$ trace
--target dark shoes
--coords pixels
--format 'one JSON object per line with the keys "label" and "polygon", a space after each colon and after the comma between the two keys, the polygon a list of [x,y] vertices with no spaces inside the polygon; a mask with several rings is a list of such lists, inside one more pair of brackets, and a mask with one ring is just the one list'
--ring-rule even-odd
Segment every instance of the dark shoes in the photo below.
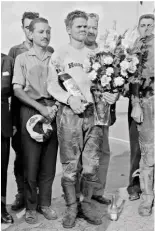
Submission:
{"label": "dark shoes", "polygon": [[26,210],[25,219],[25,221],[29,224],[36,224],[38,222],[38,218],[36,210]]}
{"label": "dark shoes", "polygon": [[14,221],[12,217],[7,211],[5,206],[3,205],[2,204],[1,213],[1,223],[10,224],[14,223]]}
{"label": "dark shoes", "polygon": [[12,210],[15,211],[22,209],[25,207],[24,196],[23,194],[18,194],[17,193],[16,198],[14,202],[11,207]]}
{"label": "dark shoes", "polygon": [[99,195],[100,196],[94,195],[93,194],[92,199],[97,201],[98,202],[102,204],[110,205],[111,204],[111,200]]}
{"label": "dark shoes", "polygon": [[51,207],[45,206],[38,206],[37,211],[42,214],[43,214],[46,219],[51,220],[56,220],[58,218],[56,213]]}
{"label": "dark shoes", "polygon": [[53,220],[57,219],[57,215],[56,212],[49,207],[47,206],[38,206],[37,210],[26,210],[25,219],[26,222],[30,224],[36,224],[38,221],[38,217],[37,212],[38,211],[39,213],[43,214],[45,218],[49,220]]}
{"label": "dark shoes", "polygon": [[63,219],[62,224],[64,228],[70,229],[74,227],[75,225],[76,218],[77,216],[77,211],[78,213],[77,209],[77,205],[75,204],[72,205],[67,207],[67,208],[63,217]]}
{"label": "dark shoes", "polygon": [[132,201],[140,199],[140,195],[142,192],[140,188],[139,180],[139,176],[138,178],[136,177],[133,179],[135,180],[134,184],[127,187],[127,191],[129,195],[129,200]]}
{"label": "dark shoes", "polygon": [[131,193],[129,195],[129,200],[132,201],[138,200],[140,197],[139,193],[135,192]]}
{"label": "dark shoes", "polygon": [[102,221],[100,217],[99,216],[98,212],[97,212],[95,207],[93,207],[91,202],[83,202],[85,201],[81,202],[81,214],[82,214],[84,219],[89,223],[94,225],[98,225],[102,224]]}

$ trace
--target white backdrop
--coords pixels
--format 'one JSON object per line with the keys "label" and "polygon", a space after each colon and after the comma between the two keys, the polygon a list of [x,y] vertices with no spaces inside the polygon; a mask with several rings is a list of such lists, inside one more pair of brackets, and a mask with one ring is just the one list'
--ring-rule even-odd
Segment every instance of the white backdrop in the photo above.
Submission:
{"label": "white backdrop", "polygon": [[112,28],[113,20],[117,20],[117,30],[122,33],[125,29],[133,27],[137,22],[138,16],[144,13],[153,12],[154,5],[152,0],[151,2],[144,1],[142,6],[139,1],[102,1],[98,2],[92,1],[90,2],[86,1],[80,2],[82,1],[61,1],[63,2],[57,1],[58,2],[50,1],[14,1],[12,2],[1,2],[1,52],[8,54],[9,48],[22,42],[24,39],[23,33],[21,27],[21,22],[22,14],[26,11],[30,11],[39,12],[41,16],[47,18],[52,29],[50,45],[55,49],[64,44],[68,42],[68,36],[65,29],[64,19],[69,12],[73,10],[78,9],[91,13],[91,12],[98,13],[100,17],[99,28],[99,36],[104,32],[106,28]]}

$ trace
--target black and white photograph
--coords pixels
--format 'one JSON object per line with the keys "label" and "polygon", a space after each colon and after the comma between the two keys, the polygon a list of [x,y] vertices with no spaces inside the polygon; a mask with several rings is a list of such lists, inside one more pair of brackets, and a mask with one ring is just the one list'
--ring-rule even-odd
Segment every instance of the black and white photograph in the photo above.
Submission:
{"label": "black and white photograph", "polygon": [[155,148],[154,139],[154,30],[155,1],[140,1],[133,1],[1,1],[1,231],[65,231],[69,230],[78,231],[154,231],[154,167],[155,163],[154,152]]}

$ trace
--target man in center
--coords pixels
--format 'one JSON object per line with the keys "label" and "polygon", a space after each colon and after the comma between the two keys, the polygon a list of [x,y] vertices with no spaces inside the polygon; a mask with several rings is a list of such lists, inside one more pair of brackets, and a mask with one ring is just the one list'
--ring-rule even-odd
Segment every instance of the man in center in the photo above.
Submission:
{"label": "man in center", "polygon": [[[100,184],[100,188],[99,188],[95,190],[94,191],[92,198],[102,204],[107,204],[108,206],[111,202],[111,201],[103,196],[105,188],[107,175],[109,164],[110,156],[109,137],[109,126],[103,126],[103,151],[101,156],[100,159],[99,167],[98,176]],[[90,13],[89,15],[88,13],[88,19],[87,23],[88,27],[88,32],[85,41],[85,46],[88,48],[92,50],[94,50],[99,47],[96,41],[98,33],[98,29],[99,17],[98,15],[94,13]],[[105,95],[104,93],[104,97],[111,106],[111,126],[114,122],[113,119],[115,116],[115,108],[116,104],[115,104],[117,97],[115,94],[106,93]]]}
{"label": "man in center", "polygon": [[81,192],[83,196],[83,200],[81,203],[81,209],[84,216],[87,221],[93,224],[98,225],[102,223],[102,221],[97,212],[95,207],[93,207],[91,199],[93,194],[94,189],[100,187],[97,174],[99,166],[99,159],[103,152],[103,131],[102,126],[94,126],[94,112],[93,101],[90,89],[91,82],[88,77],[88,74],[83,71],[83,64],[85,59],[90,50],[86,47],[84,43],[87,33],[87,22],[88,18],[86,13],[81,11],[76,10],[68,14],[65,20],[66,29],[70,39],[69,43],[62,47],[53,54],[52,60],[58,60],[64,66],[65,70],[76,82],[85,98],[90,104],[87,108],[84,106],[82,97],[72,95],[61,88],[58,82],[58,76],[52,64],[49,72],[48,85],[48,92],[61,103],[57,116],[57,130],[60,149],[60,155],[63,171],[62,181],[61,182],[65,197],[67,208],[63,220],[63,227],[68,228],[74,227],[78,211],[78,206],[75,187],[77,179],[79,161],[82,160],[81,187]]}

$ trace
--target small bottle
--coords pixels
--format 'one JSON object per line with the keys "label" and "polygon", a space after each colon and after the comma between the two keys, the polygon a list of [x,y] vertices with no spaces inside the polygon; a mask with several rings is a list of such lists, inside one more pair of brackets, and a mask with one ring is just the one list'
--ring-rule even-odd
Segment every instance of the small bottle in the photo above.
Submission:
{"label": "small bottle", "polygon": [[117,221],[118,219],[118,208],[116,202],[116,195],[113,195],[112,198],[112,202],[109,208],[109,215],[111,220],[113,221]]}

